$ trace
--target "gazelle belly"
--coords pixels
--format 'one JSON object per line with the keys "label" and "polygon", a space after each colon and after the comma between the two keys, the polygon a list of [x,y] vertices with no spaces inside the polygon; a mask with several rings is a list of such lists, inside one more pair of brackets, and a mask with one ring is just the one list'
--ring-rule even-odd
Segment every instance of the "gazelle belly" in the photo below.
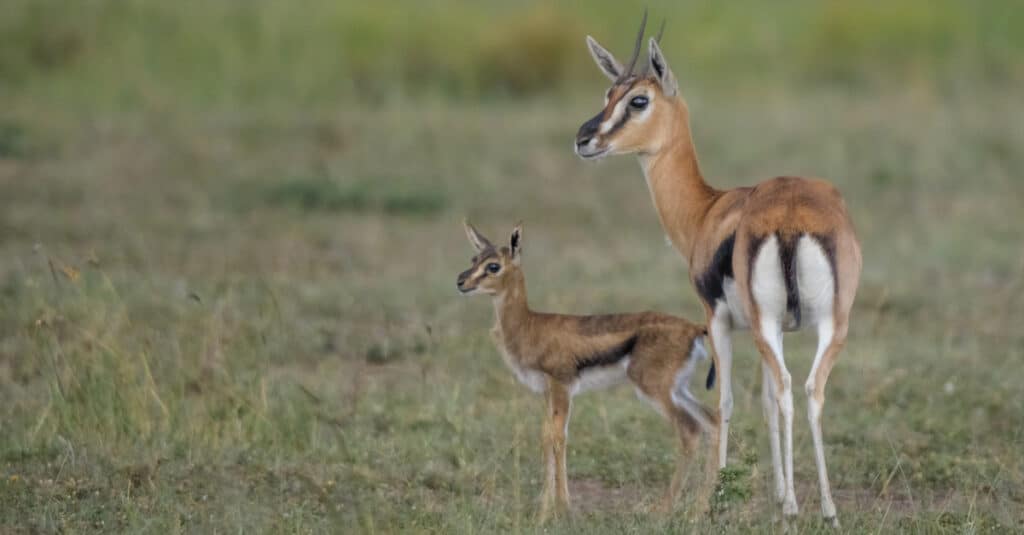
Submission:
{"label": "gazelle belly", "polygon": [[578,377],[571,385],[570,392],[573,395],[591,390],[604,389],[624,382],[627,378],[626,372],[630,362],[630,355],[627,355],[616,363],[604,366],[598,366],[587,368],[581,371]]}

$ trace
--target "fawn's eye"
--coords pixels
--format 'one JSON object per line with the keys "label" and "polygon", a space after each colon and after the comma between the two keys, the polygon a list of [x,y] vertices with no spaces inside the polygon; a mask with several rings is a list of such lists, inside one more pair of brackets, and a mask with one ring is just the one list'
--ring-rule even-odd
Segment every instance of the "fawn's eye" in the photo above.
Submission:
{"label": "fawn's eye", "polygon": [[641,110],[647,107],[649,101],[647,97],[642,95],[640,96],[636,96],[631,99],[629,103],[632,108],[639,110]]}
{"label": "fawn's eye", "polygon": [[489,263],[486,268],[489,273],[495,274],[499,272],[501,268],[501,266],[497,263]]}

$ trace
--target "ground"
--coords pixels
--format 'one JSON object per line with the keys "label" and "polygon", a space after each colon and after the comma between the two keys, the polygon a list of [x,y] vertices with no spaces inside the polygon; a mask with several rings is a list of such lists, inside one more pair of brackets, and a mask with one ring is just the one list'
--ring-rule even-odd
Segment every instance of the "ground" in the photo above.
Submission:
{"label": "ground", "polygon": [[[492,239],[504,238],[518,220],[524,221],[524,266],[533,307],[572,314],[654,309],[702,319],[682,258],[667,245],[634,158],[581,162],[570,150],[575,129],[600,105],[601,87],[591,95],[463,104],[449,100],[385,101],[375,105],[171,112],[156,104],[143,113],[67,114],[38,105],[5,112],[0,145],[0,519],[5,531],[285,532],[547,532],[782,531],[771,505],[767,438],[760,407],[758,358],[748,337],[737,335],[734,418],[729,465],[709,513],[694,508],[689,490],[668,517],[648,511],[669,480],[675,449],[669,427],[628,388],[585,394],[573,406],[568,463],[576,513],[540,529],[534,524],[541,476],[539,441],[542,401],[517,384],[488,338],[493,312],[485,297],[458,297],[454,280],[473,255],[460,226],[467,215]],[[682,75],[704,173],[719,188],[786,174],[826,176],[844,192],[863,244],[864,270],[847,346],[828,385],[824,424],[827,455],[843,532],[1012,532],[1024,529],[1024,330],[1024,256],[1019,243],[1024,208],[1024,111],[1013,88],[936,89],[928,85],[851,90],[828,86],[705,90]],[[794,442],[800,532],[821,530],[812,446],[798,389]],[[812,333],[786,337],[787,361],[801,385],[813,353]]]}

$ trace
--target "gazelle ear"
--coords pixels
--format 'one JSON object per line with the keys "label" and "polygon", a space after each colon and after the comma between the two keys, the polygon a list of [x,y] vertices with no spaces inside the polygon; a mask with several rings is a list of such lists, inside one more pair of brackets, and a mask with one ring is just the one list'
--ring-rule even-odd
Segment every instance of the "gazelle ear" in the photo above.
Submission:
{"label": "gazelle ear", "polygon": [[623,71],[621,64],[615,59],[613,55],[599,44],[592,37],[588,35],[586,41],[588,48],[593,58],[598,66],[605,75],[614,82],[618,79]]}
{"label": "gazelle ear", "polygon": [[520,221],[514,228],[510,237],[510,252],[513,262],[518,264],[521,257],[522,247],[522,224]]}
{"label": "gazelle ear", "polygon": [[656,39],[652,37],[649,42],[649,53],[650,71],[656,76],[660,83],[663,93],[667,96],[673,96],[677,94],[678,90],[678,83],[667,63]]}
{"label": "gazelle ear", "polygon": [[469,223],[468,219],[464,219],[463,224],[468,239],[475,249],[479,252],[492,246],[491,242],[481,234]]}

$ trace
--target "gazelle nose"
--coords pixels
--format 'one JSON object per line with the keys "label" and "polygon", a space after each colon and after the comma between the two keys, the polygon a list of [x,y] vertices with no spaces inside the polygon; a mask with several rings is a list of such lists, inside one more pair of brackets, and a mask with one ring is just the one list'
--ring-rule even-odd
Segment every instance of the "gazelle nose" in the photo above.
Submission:
{"label": "gazelle nose", "polygon": [[599,112],[599,113],[580,126],[576,138],[576,143],[577,147],[581,147],[589,143],[597,132],[603,117],[603,112]]}

